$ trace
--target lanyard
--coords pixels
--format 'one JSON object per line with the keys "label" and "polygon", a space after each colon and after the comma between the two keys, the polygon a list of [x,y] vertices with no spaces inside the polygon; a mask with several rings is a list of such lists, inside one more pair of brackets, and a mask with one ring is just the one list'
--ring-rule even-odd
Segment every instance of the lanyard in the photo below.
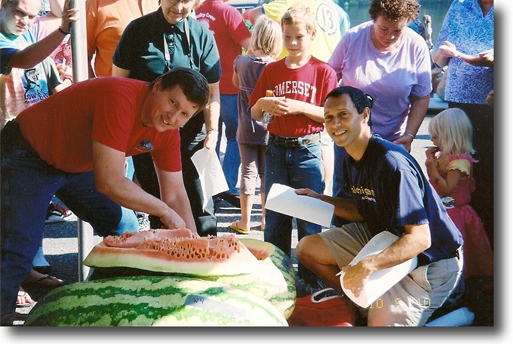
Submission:
{"label": "lanyard", "polygon": [[[166,35],[167,34],[163,33],[164,45],[164,55],[166,62],[167,68],[170,69],[170,63],[171,59],[169,50],[171,49],[169,48],[174,46],[174,42],[170,43],[172,44],[168,44],[166,39]],[[174,34],[171,35],[171,40],[173,41],[174,39]]]}
{"label": "lanyard", "polygon": [[[171,40],[172,40],[171,44],[167,44],[166,35],[167,34],[163,33],[164,51],[164,55],[166,62],[167,71],[171,70],[171,56],[170,49],[174,47],[175,43],[174,42],[174,32],[171,36]],[[190,44],[190,33],[188,21],[186,17],[184,20],[184,28],[186,36],[186,54],[189,59],[190,68],[194,70],[194,64],[191,53]]]}

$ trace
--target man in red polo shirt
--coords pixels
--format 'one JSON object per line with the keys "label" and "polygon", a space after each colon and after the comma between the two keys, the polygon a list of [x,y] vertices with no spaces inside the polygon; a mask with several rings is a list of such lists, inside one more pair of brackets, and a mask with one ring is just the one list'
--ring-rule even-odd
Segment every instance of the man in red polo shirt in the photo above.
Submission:
{"label": "man in red polo shirt", "polygon": [[[41,242],[47,205],[54,193],[81,219],[90,223],[99,236],[118,235],[127,231],[138,231],[138,225],[134,211],[141,211],[158,216],[166,228],[187,228],[197,232],[182,177],[181,168],[179,128],[205,107],[209,94],[208,81],[199,73],[187,68],[175,68],[151,83],[126,78],[108,77],[93,79],[78,83],[26,109],[4,127],[1,138],[2,164],[1,224],[2,238],[1,295],[2,319],[14,310],[18,288],[30,271],[32,260]],[[151,151],[161,186],[161,200],[149,194],[124,176],[125,157]]]}

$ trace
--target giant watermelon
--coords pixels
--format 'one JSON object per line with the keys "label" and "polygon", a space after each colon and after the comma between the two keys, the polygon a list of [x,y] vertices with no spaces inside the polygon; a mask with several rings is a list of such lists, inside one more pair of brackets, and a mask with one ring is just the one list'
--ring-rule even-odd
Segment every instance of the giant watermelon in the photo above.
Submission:
{"label": "giant watermelon", "polygon": [[184,273],[196,275],[236,275],[244,273],[249,273],[255,270],[257,260],[234,235],[219,237],[201,237],[187,229],[160,229],[137,232],[128,232],[118,236],[108,236],[100,243],[95,245],[84,261],[85,265],[92,267],[123,267],[140,269],[157,272],[176,273]]}
{"label": "giant watermelon", "polygon": [[24,326],[287,326],[287,322],[281,313],[268,302],[251,294],[224,284],[181,276],[136,276],[105,279],[71,284],[54,290],[39,301],[30,313]]}
{"label": "giant watermelon", "polygon": [[[294,268],[289,257],[281,250],[273,244],[254,239],[240,239],[241,243],[254,255],[257,261],[253,272],[245,274],[220,276],[221,275],[210,275],[206,274],[199,276],[192,274],[185,274],[198,278],[222,283],[243,290],[270,302],[287,318],[291,315],[294,309],[296,299],[295,272]],[[112,268],[95,268],[90,278],[92,280],[107,278],[127,276],[138,276],[142,275],[146,276],[163,275],[163,273],[151,272],[139,269],[132,269],[116,267]],[[167,275],[174,275],[171,273],[164,273]]]}

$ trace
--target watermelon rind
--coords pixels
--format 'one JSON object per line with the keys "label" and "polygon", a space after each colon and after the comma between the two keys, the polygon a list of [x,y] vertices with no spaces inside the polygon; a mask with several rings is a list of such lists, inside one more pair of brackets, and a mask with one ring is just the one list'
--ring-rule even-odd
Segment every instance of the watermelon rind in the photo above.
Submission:
{"label": "watermelon rind", "polygon": [[[282,250],[273,244],[256,239],[246,238],[239,239],[252,253],[262,257],[266,253],[268,257],[260,262],[259,270],[252,274],[258,277],[258,283],[253,283],[246,288],[238,286],[244,290],[249,291],[256,295],[264,298],[268,300],[279,309],[286,318],[290,316],[294,310],[297,293],[296,292],[296,273],[290,257]],[[258,284],[263,286],[262,293],[256,290]],[[270,262],[274,265],[276,269],[270,268]],[[260,254],[256,253],[255,250],[261,250]],[[240,279],[248,277],[245,276]]]}
{"label": "watermelon rind", "polygon": [[178,276],[134,276],[73,283],[56,289],[46,295],[33,308],[24,324],[26,326],[63,326],[67,327],[84,326],[102,327],[109,326],[288,326],[285,317],[269,302],[250,293],[221,283]]}
{"label": "watermelon rind", "polygon": [[244,244],[253,255],[259,260],[264,259],[274,254],[276,250],[281,251],[278,247],[271,243],[256,239],[248,238],[239,238],[239,241]]}

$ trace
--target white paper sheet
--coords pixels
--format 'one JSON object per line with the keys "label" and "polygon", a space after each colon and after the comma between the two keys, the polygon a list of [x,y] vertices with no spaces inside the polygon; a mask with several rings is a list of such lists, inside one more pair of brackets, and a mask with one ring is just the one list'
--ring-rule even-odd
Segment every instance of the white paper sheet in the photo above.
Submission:
{"label": "white paper sheet", "polygon": [[331,221],[335,207],[331,204],[311,197],[296,194],[293,188],[285,185],[275,183],[271,187],[266,201],[265,208],[271,210],[307,221],[318,224],[325,227],[331,227]]}
{"label": "white paper sheet", "polygon": [[[390,268],[377,271],[371,274],[368,282],[358,297],[355,297],[354,294],[343,286],[343,279],[345,272],[341,271],[336,275],[340,275],[340,283],[345,294],[354,302],[358,305],[364,308],[368,307],[381,296],[396,284],[409,273],[417,267],[417,257]],[[376,235],[366,244],[349,265],[354,265],[364,258],[375,255],[379,253],[399,239],[399,237],[387,231],[385,231]]]}
{"label": "white paper sheet", "polygon": [[202,188],[204,201],[202,205],[203,209],[207,206],[208,202],[212,200],[212,196],[220,193],[229,190],[220,162],[214,150],[203,148],[193,155],[191,159],[197,170]]}

